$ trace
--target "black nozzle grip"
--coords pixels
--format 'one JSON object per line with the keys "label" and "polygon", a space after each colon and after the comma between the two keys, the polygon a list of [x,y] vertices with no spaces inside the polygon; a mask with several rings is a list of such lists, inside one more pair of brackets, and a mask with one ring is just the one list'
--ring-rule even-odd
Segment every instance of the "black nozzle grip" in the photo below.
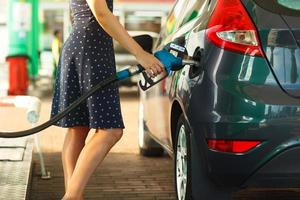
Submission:
{"label": "black nozzle grip", "polygon": [[139,71],[139,72],[143,72],[145,69],[142,65],[138,64],[137,67]]}

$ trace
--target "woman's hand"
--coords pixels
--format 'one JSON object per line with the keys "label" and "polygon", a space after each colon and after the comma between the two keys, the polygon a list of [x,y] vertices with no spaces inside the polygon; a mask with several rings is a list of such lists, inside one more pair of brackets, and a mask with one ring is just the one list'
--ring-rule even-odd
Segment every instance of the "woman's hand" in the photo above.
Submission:
{"label": "woman's hand", "polygon": [[153,55],[146,52],[147,51],[141,50],[136,56],[136,58],[139,64],[141,64],[144,68],[149,76],[153,78],[164,71],[164,67],[162,63],[154,56]]}

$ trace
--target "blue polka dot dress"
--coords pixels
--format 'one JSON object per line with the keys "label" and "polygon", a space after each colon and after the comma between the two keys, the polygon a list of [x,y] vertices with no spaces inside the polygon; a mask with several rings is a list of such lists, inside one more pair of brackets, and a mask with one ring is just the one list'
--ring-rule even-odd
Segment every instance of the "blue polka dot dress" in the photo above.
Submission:
{"label": "blue polka dot dress", "polygon": [[[63,45],[58,67],[52,104],[51,117],[52,117],[66,109],[69,105],[89,90],[98,83],[111,76],[116,74],[115,58],[112,39],[102,28],[96,20],[87,4],[86,0],[70,0],[73,23],[71,34]],[[68,115],[54,125],[62,127],[87,126],[93,128],[107,129],[114,128],[124,128],[120,104],[118,84],[117,83],[107,86],[90,97],[83,103]],[[106,0],[110,10],[113,10],[113,0]]]}

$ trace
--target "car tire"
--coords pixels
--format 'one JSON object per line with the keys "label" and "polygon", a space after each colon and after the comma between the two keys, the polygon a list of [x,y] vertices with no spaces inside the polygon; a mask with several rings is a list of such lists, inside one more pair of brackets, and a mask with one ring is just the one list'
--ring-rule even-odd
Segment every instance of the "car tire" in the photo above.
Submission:
{"label": "car tire", "polygon": [[196,165],[196,169],[195,166],[196,159],[191,162],[193,157],[198,157],[201,155],[196,155],[192,156],[193,150],[192,152],[191,139],[191,132],[185,119],[183,113],[179,118],[177,125],[175,142],[174,145],[174,167],[175,187],[176,195],[178,200],[191,200],[195,199],[200,200],[230,200],[232,194],[234,190],[233,188],[226,188],[218,187],[210,180],[203,164],[203,160],[200,161],[200,165],[202,164],[202,166]]}
{"label": "car tire", "polygon": [[174,167],[175,187],[176,195],[178,200],[190,200],[191,198],[191,175],[190,177],[191,169],[191,164],[190,160],[191,156],[190,147],[190,138],[188,130],[186,126],[185,120],[183,115],[182,114],[179,118],[177,125],[175,142],[174,147]]}
{"label": "car tire", "polygon": [[142,102],[140,102],[139,107],[139,123],[138,121],[139,130],[138,136],[139,142],[139,151],[141,155],[148,157],[159,157],[163,155],[164,155],[164,150],[155,140],[150,137],[149,132],[145,124],[144,117],[143,105]]}

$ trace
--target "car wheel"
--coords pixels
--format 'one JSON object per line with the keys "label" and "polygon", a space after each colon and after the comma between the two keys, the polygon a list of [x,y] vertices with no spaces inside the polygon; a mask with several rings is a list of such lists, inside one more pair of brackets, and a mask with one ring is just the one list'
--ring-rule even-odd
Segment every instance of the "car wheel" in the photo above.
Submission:
{"label": "car wheel", "polygon": [[189,132],[186,130],[189,130],[185,127],[184,118],[182,114],[178,121],[176,134],[175,153],[174,159],[175,165],[174,163],[175,169],[174,167],[175,173],[175,183],[177,198],[179,200],[191,200],[190,195],[191,197],[190,190],[191,186],[190,181],[190,151]]}
{"label": "car wheel", "polygon": [[164,149],[154,140],[150,137],[149,132],[145,124],[144,117],[144,111],[142,102],[140,102],[139,107],[139,123],[138,121],[139,129],[138,137],[139,141],[139,150],[141,155],[149,157],[155,157],[162,156],[164,153]]}
{"label": "car wheel", "polygon": [[[203,164],[204,161],[201,159],[197,161],[193,159],[193,167],[192,164],[192,158],[199,158],[201,155],[191,155],[195,152],[192,149],[190,137],[191,137],[191,133],[183,115],[183,113],[179,118],[177,125],[176,135],[174,148],[175,156],[174,155],[175,187],[178,200],[190,200],[194,199],[205,200],[230,200],[234,188],[226,188],[218,187],[210,180]],[[195,193],[192,191],[195,190]]]}

